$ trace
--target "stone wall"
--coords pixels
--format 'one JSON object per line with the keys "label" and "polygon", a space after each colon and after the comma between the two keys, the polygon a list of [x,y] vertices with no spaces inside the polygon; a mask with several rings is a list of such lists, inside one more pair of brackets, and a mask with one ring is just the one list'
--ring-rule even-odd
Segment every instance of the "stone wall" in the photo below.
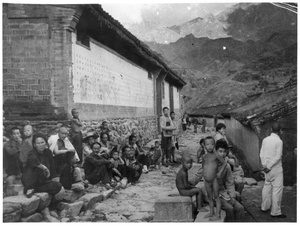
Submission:
{"label": "stone wall", "polygon": [[[127,118],[109,119],[105,119],[90,121],[83,121],[83,127],[82,129],[84,137],[88,130],[94,130],[98,133],[103,120],[108,121],[109,127],[111,131],[113,141],[122,144],[127,137],[131,134],[133,128],[137,128],[138,132],[142,137],[144,145],[153,139],[156,139],[158,134],[157,130],[157,126],[156,117],[143,117],[141,118]],[[40,132],[47,136],[57,133],[60,126],[64,124],[70,124],[70,121],[66,120],[56,121],[9,121],[5,120],[4,123],[5,129],[8,133],[13,126],[17,126],[22,130],[24,126],[29,123],[34,127],[35,132]]]}

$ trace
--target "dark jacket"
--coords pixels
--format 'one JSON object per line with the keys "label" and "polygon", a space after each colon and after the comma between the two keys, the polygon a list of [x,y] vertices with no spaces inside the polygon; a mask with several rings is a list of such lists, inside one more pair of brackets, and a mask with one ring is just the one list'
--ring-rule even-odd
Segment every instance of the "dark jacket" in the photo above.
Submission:
{"label": "dark jacket", "polygon": [[96,168],[101,167],[99,166],[107,165],[111,164],[111,161],[108,160],[93,153],[90,153],[85,159],[83,167],[84,168],[85,176],[88,177],[94,172]]}

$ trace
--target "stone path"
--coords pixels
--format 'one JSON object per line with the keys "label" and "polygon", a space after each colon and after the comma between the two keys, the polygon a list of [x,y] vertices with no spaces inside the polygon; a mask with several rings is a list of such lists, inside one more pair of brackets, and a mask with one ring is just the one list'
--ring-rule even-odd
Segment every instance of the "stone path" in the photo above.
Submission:
{"label": "stone path", "polygon": [[[148,222],[153,220],[154,216],[154,203],[156,198],[163,195],[168,192],[174,191],[176,189],[175,182],[175,178],[177,173],[180,168],[180,164],[168,167],[162,167],[161,170],[152,171],[147,174],[142,174],[140,181],[136,185],[127,187],[126,189],[122,189],[113,194],[110,199],[104,201],[95,206],[93,213],[96,214],[102,214],[106,216],[106,220],[110,222]],[[200,138],[209,135],[207,134],[199,133],[195,134],[189,131],[187,134],[179,139],[180,145],[180,152],[177,154],[178,156],[184,152],[188,152],[196,161],[196,154]],[[200,166],[195,164],[192,170],[192,174],[196,172]]]}

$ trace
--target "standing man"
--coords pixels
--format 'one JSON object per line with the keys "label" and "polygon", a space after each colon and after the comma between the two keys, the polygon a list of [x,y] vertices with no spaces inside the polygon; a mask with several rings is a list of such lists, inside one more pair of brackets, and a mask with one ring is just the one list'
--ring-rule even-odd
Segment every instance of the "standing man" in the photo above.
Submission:
{"label": "standing man", "polygon": [[269,210],[272,217],[279,218],[286,218],[286,215],[281,213],[281,203],[283,191],[283,179],[282,156],[283,142],[279,136],[282,132],[281,125],[276,121],[272,126],[272,131],[271,135],[267,137],[263,140],[261,149],[260,153],[260,157],[264,173],[265,173],[265,183],[262,192],[262,198],[261,211],[266,212]]}
{"label": "standing man", "polygon": [[[161,134],[162,158],[162,163],[164,166],[168,166],[168,164],[172,164],[170,161],[170,153],[172,146],[172,142],[173,130],[176,130],[176,127],[173,126],[173,123],[169,115],[169,109],[168,107],[164,107],[163,110],[163,114],[160,118],[160,124]],[[166,161],[164,161],[165,159],[166,157]]]}
{"label": "standing man", "polygon": [[175,113],[173,110],[170,114],[171,120],[173,124],[173,126],[177,129],[173,130],[172,142],[171,153],[170,159],[171,158],[170,162],[173,163],[177,163],[175,155],[175,149],[179,147],[178,142],[178,136],[177,138],[179,129],[178,127],[178,123],[175,118]]}

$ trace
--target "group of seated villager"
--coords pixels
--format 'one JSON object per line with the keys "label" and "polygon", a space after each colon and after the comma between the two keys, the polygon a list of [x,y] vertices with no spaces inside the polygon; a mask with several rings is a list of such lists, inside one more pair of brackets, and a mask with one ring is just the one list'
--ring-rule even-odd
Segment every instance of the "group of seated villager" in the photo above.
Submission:
{"label": "group of seated villager", "polygon": [[63,125],[59,128],[57,133],[47,137],[39,133],[34,133],[34,128],[30,125],[25,125],[23,129],[14,127],[9,131],[10,135],[10,139],[6,139],[4,145],[4,174],[7,191],[6,195],[16,195],[14,190],[10,188],[21,179],[24,189],[24,193],[27,197],[31,197],[35,192],[46,192],[53,195],[54,199],[58,201],[62,199],[64,195],[64,189],[70,189],[75,191],[79,191],[93,185],[103,186],[108,189],[115,187],[119,182],[124,188],[129,184],[133,184],[137,183],[142,173],[147,173],[152,169],[160,168],[162,152],[158,141],[149,151],[144,150],[142,137],[136,128],[133,129],[131,135],[127,137],[122,144],[114,143],[111,138],[111,134],[108,128],[108,124],[105,120],[98,130],[89,130],[84,138],[81,131],[82,124],[79,118],[79,114],[77,110],[73,108],[72,112],[73,118],[69,125]]}

